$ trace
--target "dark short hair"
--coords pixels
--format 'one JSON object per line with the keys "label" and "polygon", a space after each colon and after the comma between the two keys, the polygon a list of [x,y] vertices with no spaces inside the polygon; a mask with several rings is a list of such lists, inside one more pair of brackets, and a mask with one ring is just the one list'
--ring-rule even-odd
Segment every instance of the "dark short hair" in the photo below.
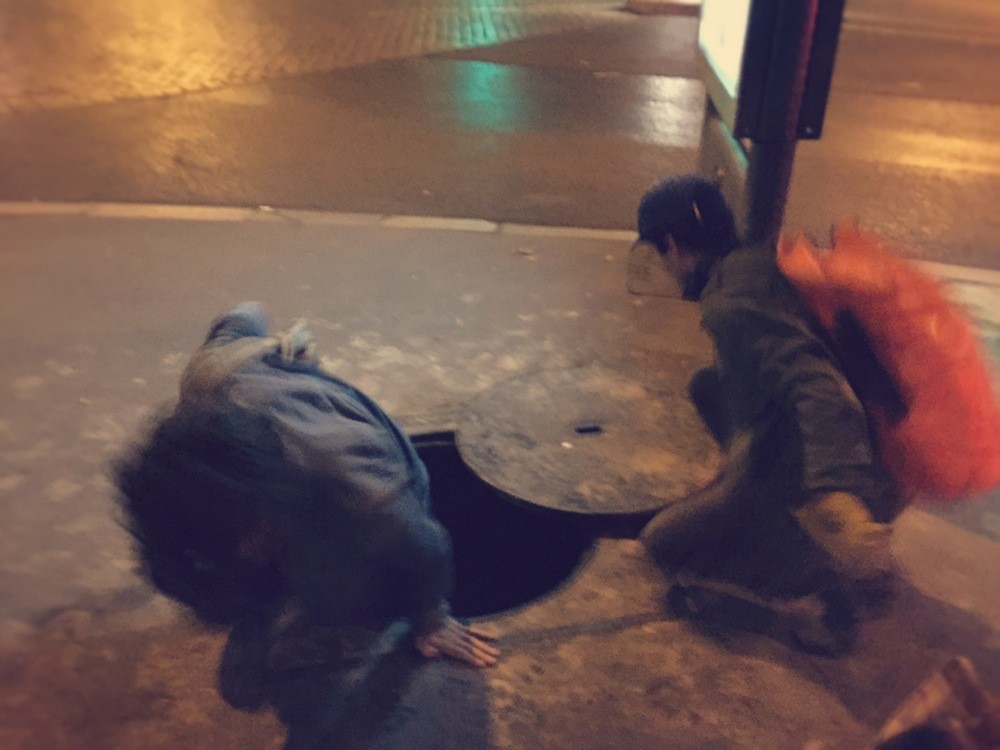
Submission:
{"label": "dark short hair", "polygon": [[261,420],[243,412],[216,413],[179,408],[160,412],[143,438],[122,453],[111,468],[124,525],[133,536],[144,576],[160,591],[191,608],[200,619],[214,624],[231,624],[271,602],[281,587],[282,578],[275,566],[255,564],[237,554],[241,540],[263,520],[262,508],[287,486],[287,470],[278,437]]}
{"label": "dark short hair", "polygon": [[739,244],[732,213],[717,185],[706,177],[695,173],[667,178],[646,192],[639,205],[637,215],[639,239],[655,244],[661,253],[668,251],[664,240],[669,233],[682,248],[703,256],[722,257],[732,251]]}

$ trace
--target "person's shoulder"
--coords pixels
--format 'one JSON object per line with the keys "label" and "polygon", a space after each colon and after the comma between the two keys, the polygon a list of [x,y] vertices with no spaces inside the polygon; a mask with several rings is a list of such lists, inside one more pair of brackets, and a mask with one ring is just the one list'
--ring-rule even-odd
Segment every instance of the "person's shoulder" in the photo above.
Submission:
{"label": "person's shoulder", "polygon": [[737,249],[727,255],[716,263],[702,299],[716,305],[728,300],[729,304],[759,304],[766,308],[784,308],[790,305],[794,306],[795,296],[793,289],[778,268],[775,253],[768,246],[756,245]]}
{"label": "person's shoulder", "polygon": [[710,334],[738,328],[745,329],[754,325],[770,327],[779,322],[790,329],[801,329],[805,312],[798,294],[778,269],[775,256],[766,246],[751,246],[737,249],[719,261],[701,300],[702,325]]}
{"label": "person's shoulder", "polygon": [[719,262],[717,266],[721,274],[731,277],[733,281],[754,276],[766,276],[778,271],[777,267],[776,254],[774,248],[767,244],[742,245],[723,257]]}

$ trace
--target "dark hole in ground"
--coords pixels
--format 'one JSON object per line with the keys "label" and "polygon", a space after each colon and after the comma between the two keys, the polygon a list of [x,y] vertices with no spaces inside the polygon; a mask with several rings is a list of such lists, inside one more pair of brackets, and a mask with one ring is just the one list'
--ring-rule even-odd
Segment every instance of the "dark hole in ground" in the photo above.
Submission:
{"label": "dark hole in ground", "polygon": [[583,518],[532,506],[505,496],[478,478],[461,459],[451,433],[441,433],[429,436],[414,436],[413,441],[430,474],[433,512],[451,534],[456,578],[451,604],[455,616],[471,617],[500,612],[529,602],[553,590],[570,576],[591,546],[595,537],[594,529]]}
{"label": "dark hole in ground", "polygon": [[604,431],[600,425],[595,425],[588,424],[586,425],[582,425],[575,428],[575,432],[581,435],[600,434]]}

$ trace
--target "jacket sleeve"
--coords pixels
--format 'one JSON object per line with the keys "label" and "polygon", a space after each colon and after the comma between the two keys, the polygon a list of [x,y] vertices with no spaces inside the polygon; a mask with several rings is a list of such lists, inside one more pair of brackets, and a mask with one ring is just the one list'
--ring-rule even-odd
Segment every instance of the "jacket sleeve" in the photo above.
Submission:
{"label": "jacket sleeve", "polygon": [[287,544],[284,561],[290,589],[299,596],[319,621],[332,625],[377,625],[399,618],[409,619],[418,635],[431,630],[443,622],[449,611],[447,601],[452,585],[451,547],[447,532],[430,517],[402,517],[396,512],[371,514],[343,508],[339,499],[331,497],[316,503],[308,501],[306,506],[295,510],[277,509],[280,516],[277,520]]}
{"label": "jacket sleeve", "polygon": [[448,602],[453,584],[451,544],[447,531],[431,517],[424,516],[406,524],[398,548],[398,557],[392,573],[395,580],[394,586],[402,612],[411,622],[414,632],[419,635],[433,630],[444,622],[450,612]]}
{"label": "jacket sleeve", "polygon": [[726,309],[707,310],[703,316],[703,324],[714,340],[720,363],[743,413],[744,420],[751,422],[769,410],[790,418],[801,443],[802,489],[805,494],[846,490],[868,499],[878,492],[873,453],[867,417],[863,408],[826,346],[803,322],[789,315],[771,314],[753,308],[735,305]]}
{"label": "jacket sleeve", "polygon": [[295,380],[297,386],[272,403],[272,415],[286,455],[311,478],[313,489],[295,526],[291,552],[295,565],[295,586],[315,604],[322,618],[336,622],[366,612],[377,617],[407,617],[421,633],[443,621],[452,584],[451,544],[447,533],[429,512],[429,487],[425,468],[415,453],[408,451],[400,436],[377,421],[352,394],[315,378]]}

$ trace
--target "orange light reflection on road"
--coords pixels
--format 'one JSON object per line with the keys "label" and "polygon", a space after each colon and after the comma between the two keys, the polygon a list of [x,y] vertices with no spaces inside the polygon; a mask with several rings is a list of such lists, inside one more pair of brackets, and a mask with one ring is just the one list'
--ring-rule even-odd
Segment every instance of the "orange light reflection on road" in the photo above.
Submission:
{"label": "orange light reflection on road", "polygon": [[645,76],[642,80],[644,97],[642,104],[638,105],[638,116],[641,141],[679,148],[696,148],[699,142],[704,110],[704,88],[700,81],[685,78],[654,76]]}

